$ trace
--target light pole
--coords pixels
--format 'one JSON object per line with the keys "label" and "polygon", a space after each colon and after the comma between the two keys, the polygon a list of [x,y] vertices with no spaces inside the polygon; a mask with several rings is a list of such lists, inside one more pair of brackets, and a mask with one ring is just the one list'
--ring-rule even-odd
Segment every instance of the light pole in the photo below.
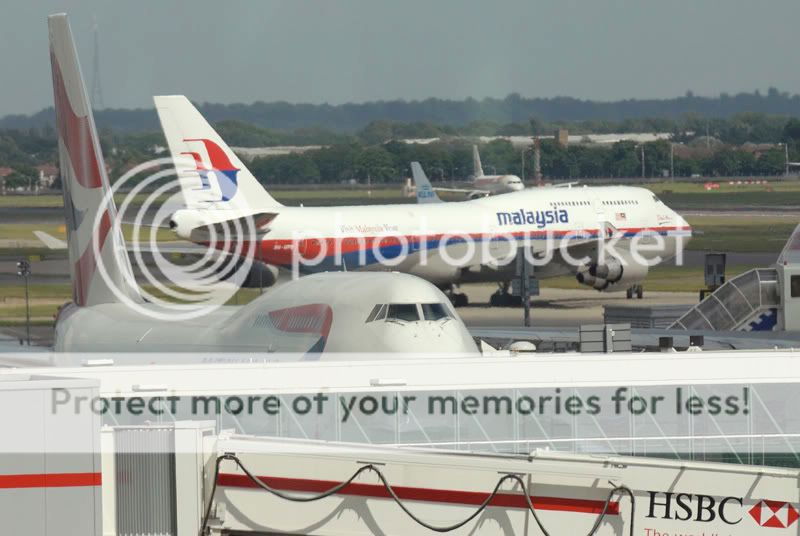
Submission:
{"label": "light pole", "polygon": [[784,171],[784,175],[788,177],[789,173],[789,158],[788,147],[788,143],[784,143],[784,156],[785,160]]}
{"label": "light pole", "polygon": [[17,262],[17,275],[24,278],[25,286],[26,319],[26,334],[27,344],[29,347],[31,343],[30,332],[30,319],[29,296],[29,276],[31,275],[30,264],[28,260],[23,259]]}
{"label": "light pole", "polygon": [[533,170],[534,174],[534,179],[538,180],[537,173],[538,175],[538,167],[537,163],[538,151],[538,138],[533,138],[531,147],[523,147],[521,151],[521,178],[524,184],[525,180],[526,156],[528,150],[531,150],[534,160]]}
{"label": "light pole", "polygon": [[675,178],[674,171],[674,145],[671,141],[670,144],[670,177],[674,182],[674,176]]}
{"label": "light pole", "polygon": [[645,177],[645,157],[644,144],[640,145],[641,151],[641,175],[644,180]]}

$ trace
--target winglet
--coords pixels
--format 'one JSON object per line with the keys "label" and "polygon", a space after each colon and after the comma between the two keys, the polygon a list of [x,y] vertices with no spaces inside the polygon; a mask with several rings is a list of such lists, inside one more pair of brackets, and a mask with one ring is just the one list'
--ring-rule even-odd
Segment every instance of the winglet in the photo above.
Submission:
{"label": "winglet", "polygon": [[438,203],[442,202],[434,190],[429,180],[418,162],[412,162],[411,165],[412,174],[416,188],[416,198],[418,204]]}

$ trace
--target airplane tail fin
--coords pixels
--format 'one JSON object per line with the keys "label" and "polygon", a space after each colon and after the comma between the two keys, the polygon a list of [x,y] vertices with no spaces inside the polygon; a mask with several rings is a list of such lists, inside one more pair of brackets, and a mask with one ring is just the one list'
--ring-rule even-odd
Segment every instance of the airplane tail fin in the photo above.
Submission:
{"label": "airplane tail fin", "polygon": [[70,26],[65,13],[48,16],[49,38],[60,165],[67,230],[67,237],[74,303],[79,306],[118,302],[126,297],[137,302],[143,301],[133,275],[120,228],[102,153]]}
{"label": "airplane tail fin", "polygon": [[412,162],[411,165],[412,174],[416,188],[416,198],[418,204],[437,203],[442,202],[441,200],[434,190],[429,180],[418,162]]}
{"label": "airplane tail fin", "polygon": [[216,208],[235,208],[239,210],[250,209],[254,211],[283,206],[269,194],[188,99],[182,95],[154,97],[155,106],[171,153],[187,208],[193,209]]}
{"label": "airplane tail fin", "polygon": [[484,173],[481,162],[479,151],[477,145],[473,145],[473,169],[475,177],[483,177]]}

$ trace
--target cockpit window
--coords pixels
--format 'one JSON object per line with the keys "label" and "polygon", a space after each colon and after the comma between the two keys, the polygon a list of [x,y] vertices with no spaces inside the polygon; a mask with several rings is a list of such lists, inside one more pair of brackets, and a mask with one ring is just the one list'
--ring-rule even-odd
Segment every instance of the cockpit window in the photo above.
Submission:
{"label": "cockpit window", "polygon": [[367,323],[374,321],[376,317],[382,306],[382,305],[378,304],[374,306],[374,307],[368,316],[366,320],[366,324]]}
{"label": "cockpit window", "polygon": [[394,320],[398,320],[410,322],[419,321],[421,318],[427,321],[436,321],[444,319],[453,318],[453,314],[445,303],[433,303],[413,304],[409,303],[407,304],[379,304],[375,305],[369,314],[365,322],[367,323],[385,320],[389,321]]}
{"label": "cockpit window", "polygon": [[365,322],[366,323],[385,319],[388,306],[385,304],[376,304],[368,316]]}
{"label": "cockpit window", "polygon": [[419,321],[419,316],[418,309],[416,304],[388,304],[387,320]]}
{"label": "cockpit window", "polygon": [[661,202],[659,198],[655,195],[651,196],[653,197],[654,202],[659,203]]}
{"label": "cockpit window", "polygon": [[440,303],[423,303],[421,305],[423,316],[425,320],[430,320],[434,321],[449,317],[450,316],[448,311],[444,304]]}

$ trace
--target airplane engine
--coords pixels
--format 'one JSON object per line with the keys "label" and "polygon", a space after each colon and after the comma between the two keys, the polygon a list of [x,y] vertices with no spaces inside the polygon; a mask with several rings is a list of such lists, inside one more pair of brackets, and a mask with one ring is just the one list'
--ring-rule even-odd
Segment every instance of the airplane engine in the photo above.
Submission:
{"label": "airplane engine", "polygon": [[632,285],[642,282],[648,274],[649,267],[639,263],[628,254],[618,254],[614,257],[609,257],[603,265],[596,262],[581,267],[576,275],[577,282],[600,291],[606,291],[625,290]]}
{"label": "airplane engine", "polygon": [[440,259],[432,256],[427,264],[423,265],[422,264],[415,266],[408,271],[410,273],[428,281],[436,285],[448,285],[457,282],[460,278],[461,268],[449,265]]}
{"label": "airplane engine", "polygon": [[[241,285],[244,288],[266,288],[272,286],[277,282],[279,271],[277,267],[273,265],[269,265],[260,261],[253,260],[249,271]],[[237,271],[244,261],[240,259],[234,264],[227,263],[217,271],[221,280],[227,280]]]}
{"label": "airplane engine", "polygon": [[247,288],[263,288],[271,286],[277,282],[279,271],[277,267],[273,265],[269,265],[259,261],[254,261],[251,267],[243,286]]}

